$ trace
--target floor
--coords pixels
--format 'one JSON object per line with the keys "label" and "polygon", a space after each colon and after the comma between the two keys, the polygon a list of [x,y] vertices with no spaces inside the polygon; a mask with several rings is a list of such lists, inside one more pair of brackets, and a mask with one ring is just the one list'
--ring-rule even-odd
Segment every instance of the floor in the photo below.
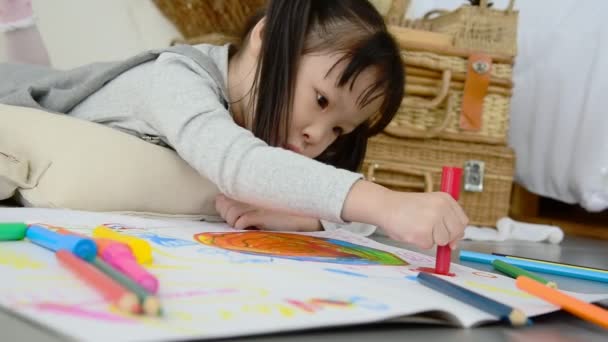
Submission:
{"label": "floor", "polygon": [[596,213],[591,213],[586,211],[578,205],[572,205],[546,198],[540,197],[538,200],[538,209],[535,215],[513,215],[513,218],[528,222],[555,225],[560,227],[568,235],[573,236],[586,237],[596,239],[608,240],[608,210]]}

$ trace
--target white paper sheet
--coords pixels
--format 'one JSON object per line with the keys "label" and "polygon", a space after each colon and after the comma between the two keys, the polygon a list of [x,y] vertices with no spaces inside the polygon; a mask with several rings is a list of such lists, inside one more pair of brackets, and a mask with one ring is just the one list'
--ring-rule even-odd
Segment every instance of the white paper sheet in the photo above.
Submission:
{"label": "white paper sheet", "polygon": [[[159,278],[163,316],[159,318],[125,315],[110,307],[97,292],[91,289],[58,264],[53,253],[26,241],[0,243],[0,305],[62,334],[85,341],[148,341],[214,338],[373,322],[429,312],[437,313],[446,324],[468,327],[497,320],[490,315],[422,286],[414,280],[418,267],[434,267],[434,258],[421,254],[377,243],[372,240],[342,231],[284,235],[253,231],[244,236],[224,225],[199,222],[151,220],[118,215],[44,209],[9,208],[0,210],[0,222],[16,221],[39,222],[62,226],[84,233],[101,224],[107,224],[122,232],[147,239],[153,246],[154,262],[148,269]],[[453,264],[451,270],[456,276],[446,278],[475,291],[520,309],[531,316],[553,311],[557,308],[517,290],[512,279]],[[242,253],[243,243],[252,246],[271,248],[273,252]],[[606,299],[608,295],[575,295],[587,301]],[[386,265],[401,260],[404,265]],[[210,235],[205,232],[217,232],[221,235]]]}

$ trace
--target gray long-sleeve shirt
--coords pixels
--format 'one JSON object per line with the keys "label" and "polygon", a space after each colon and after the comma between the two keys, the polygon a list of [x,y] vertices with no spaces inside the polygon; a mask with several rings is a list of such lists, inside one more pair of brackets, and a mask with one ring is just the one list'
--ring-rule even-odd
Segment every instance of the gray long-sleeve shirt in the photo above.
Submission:
{"label": "gray long-sleeve shirt", "polygon": [[177,151],[180,156],[201,174],[216,184],[220,191],[228,196],[245,202],[287,210],[320,218],[325,229],[345,228],[354,232],[367,235],[375,231],[373,226],[353,223],[344,225],[340,214],[347,195],[354,183],[362,177],[358,174],[326,165],[284,149],[271,147],[234,122],[220,95],[221,89],[227,88],[228,46],[199,45],[194,47],[212,58],[224,78],[218,81],[198,64],[187,56],[171,52],[164,52],[155,60],[141,64],[121,74],[73,108],[68,114],[76,117],[108,125],[117,128],[160,137]]}

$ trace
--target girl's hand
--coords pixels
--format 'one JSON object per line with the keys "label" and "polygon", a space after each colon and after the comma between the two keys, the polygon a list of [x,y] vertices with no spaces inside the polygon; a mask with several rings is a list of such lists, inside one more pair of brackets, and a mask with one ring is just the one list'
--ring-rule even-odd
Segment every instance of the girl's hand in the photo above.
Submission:
{"label": "girl's hand", "polygon": [[468,223],[468,219],[460,206],[449,194],[440,192],[430,193],[414,193],[393,191],[372,182],[361,180],[354,184],[348,195],[342,211],[342,218],[347,221],[363,222],[381,227],[391,239],[413,244],[426,249],[431,248],[434,244],[441,245],[449,244],[454,248],[457,241],[463,237],[465,228]]}
{"label": "girl's hand", "polygon": [[314,218],[292,215],[276,211],[260,208],[241,202],[232,199],[223,195],[216,196],[216,209],[220,215],[228,224],[236,229],[242,230],[248,228],[253,227],[264,230],[297,231],[318,231],[322,229],[320,222]]}
{"label": "girl's hand", "polygon": [[388,195],[387,208],[382,226],[388,236],[396,240],[414,244],[425,249],[431,248],[435,244],[440,246],[449,244],[452,248],[456,247],[456,242],[464,236],[464,230],[468,223],[468,219],[461,207],[449,194],[443,192],[423,193],[407,193],[391,191]]}

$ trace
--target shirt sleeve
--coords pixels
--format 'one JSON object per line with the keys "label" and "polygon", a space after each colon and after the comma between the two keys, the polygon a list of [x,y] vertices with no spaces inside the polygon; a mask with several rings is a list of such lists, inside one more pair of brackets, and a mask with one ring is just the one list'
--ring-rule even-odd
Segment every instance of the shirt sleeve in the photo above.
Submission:
{"label": "shirt sleeve", "polygon": [[377,229],[377,227],[373,225],[369,224],[356,222],[344,223],[340,223],[330,222],[325,220],[321,220],[321,224],[324,230],[329,231],[340,229],[343,229],[355,234],[366,236],[372,235]]}
{"label": "shirt sleeve", "polygon": [[334,222],[342,222],[341,213],[347,195],[354,183],[361,178],[359,174],[324,164],[284,149],[269,146],[246,129],[237,125],[221,102],[220,87],[198,64],[186,57],[172,53],[163,53],[154,63],[150,77],[150,85],[146,89],[137,115],[158,131],[186,162],[215,184],[221,192],[234,199],[252,204],[310,216]]}

